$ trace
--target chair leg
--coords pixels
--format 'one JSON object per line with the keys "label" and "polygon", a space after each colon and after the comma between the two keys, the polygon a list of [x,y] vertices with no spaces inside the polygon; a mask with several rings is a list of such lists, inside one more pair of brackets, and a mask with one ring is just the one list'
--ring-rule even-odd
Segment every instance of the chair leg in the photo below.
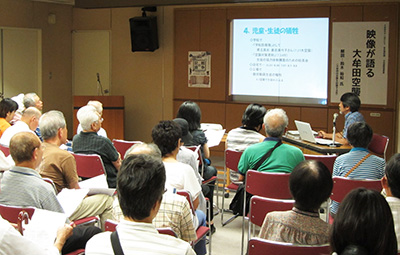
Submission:
{"label": "chair leg", "polygon": [[244,246],[245,244],[244,245],[245,236],[244,238],[245,233],[244,228],[245,230],[245,225],[246,219],[245,214],[246,216],[246,190],[244,190],[244,194],[243,209],[242,226],[242,231],[241,248],[241,255],[245,254],[244,253]]}

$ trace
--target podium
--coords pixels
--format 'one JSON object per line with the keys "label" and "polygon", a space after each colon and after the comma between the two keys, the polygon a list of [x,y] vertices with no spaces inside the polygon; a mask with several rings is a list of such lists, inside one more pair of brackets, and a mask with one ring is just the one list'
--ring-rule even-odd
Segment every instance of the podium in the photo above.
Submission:
{"label": "podium", "polygon": [[124,96],[74,96],[74,101],[73,105],[74,109],[73,124],[73,133],[75,136],[79,122],[76,116],[77,112],[81,107],[86,105],[90,100],[95,100],[100,101],[103,105],[103,114],[102,118],[104,119],[102,126],[106,131],[107,135],[110,140],[117,139],[124,139]]}

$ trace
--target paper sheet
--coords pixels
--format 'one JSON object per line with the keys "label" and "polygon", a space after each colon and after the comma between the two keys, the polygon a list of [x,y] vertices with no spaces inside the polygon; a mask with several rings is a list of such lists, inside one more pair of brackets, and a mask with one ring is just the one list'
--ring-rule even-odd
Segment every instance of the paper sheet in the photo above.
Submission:
{"label": "paper sheet", "polygon": [[88,193],[90,189],[63,189],[57,196],[58,200],[60,203],[67,217],[70,217],[72,214],[81,203],[84,198]]}
{"label": "paper sheet", "polygon": [[79,182],[80,189],[81,188],[89,189],[88,195],[101,194],[106,194],[111,196],[115,193],[115,189],[108,188],[108,186],[105,175],[100,175],[95,177]]}
{"label": "paper sheet", "polygon": [[221,130],[215,130],[209,129],[211,130],[206,130],[204,131],[205,135],[206,136],[208,141],[207,144],[209,148],[219,145],[225,133],[225,129]]}
{"label": "paper sheet", "polygon": [[[25,230],[24,231],[24,236],[43,247],[48,247],[53,245],[56,237],[58,228],[64,225],[66,221],[67,217],[65,214],[56,212],[39,209],[35,209],[35,213],[33,214],[32,218],[28,224],[24,226]],[[30,251],[26,251],[27,255]]]}

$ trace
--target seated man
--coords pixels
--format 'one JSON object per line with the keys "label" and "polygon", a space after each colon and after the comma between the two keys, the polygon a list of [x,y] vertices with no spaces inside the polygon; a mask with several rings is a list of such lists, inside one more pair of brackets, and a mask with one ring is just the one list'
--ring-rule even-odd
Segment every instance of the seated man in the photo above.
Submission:
{"label": "seated man", "polygon": [[279,212],[271,212],[266,215],[265,219],[260,231],[259,237],[269,240],[283,242],[308,245],[316,245],[329,243],[329,224],[319,218],[319,209],[322,203],[328,199],[332,191],[333,183],[330,172],[322,162],[318,161],[303,161],[294,168],[290,176],[289,183],[290,191],[295,201],[293,209],[289,211]]}
{"label": "seated man", "polygon": [[273,150],[272,154],[264,161],[262,162],[257,171],[262,172],[275,172],[290,173],[297,164],[304,160],[303,152],[299,148],[286,144],[279,144],[283,135],[284,135],[287,130],[288,122],[288,118],[284,110],[276,108],[268,111],[264,117],[264,126],[267,137],[263,142],[249,146],[243,153],[240,159],[238,166],[240,177],[239,175],[239,180],[243,180],[246,174],[249,169],[255,169],[256,164],[259,162],[268,151]]}
{"label": "seated man", "polygon": [[[187,241],[193,241],[197,239],[196,232],[195,230],[198,226],[198,221],[193,216],[189,203],[185,197],[169,192],[164,193],[160,208],[156,216],[153,220],[153,224],[156,228],[171,227],[177,235],[177,237]],[[161,160],[161,152],[155,144],[149,144],[143,143],[134,145],[126,151],[125,158],[132,155],[146,154]],[[114,211],[115,217],[119,222],[123,217],[118,199],[115,199],[114,204]]]}
{"label": "seated man", "polygon": [[[88,106],[93,106],[100,115],[100,117],[102,117],[103,109],[102,103],[98,101],[92,100],[87,103]],[[107,134],[104,128],[102,126],[97,133],[99,136],[103,136],[103,137],[107,138]],[[78,135],[81,131],[82,133],[82,128],[80,124],[79,124],[77,128],[77,133]]]}
{"label": "seated man", "polygon": [[28,107],[30,108],[25,109],[20,120],[6,130],[3,134],[0,139],[0,144],[4,145],[8,147],[10,145],[10,141],[13,136],[17,133],[22,132],[33,132],[37,129],[41,115],[41,113],[37,108],[33,107]]}
{"label": "seated man", "polygon": [[121,169],[118,174],[117,184],[117,189],[119,201],[124,217],[118,225],[115,233],[104,232],[95,236],[87,243],[86,247],[85,254],[115,254],[113,249],[112,240],[118,240],[118,247],[123,250],[124,254],[166,254],[170,255],[175,254],[195,254],[187,242],[171,236],[159,234],[152,223],[159,209],[165,188],[165,180],[166,178],[164,166],[161,161],[154,158],[148,155],[131,155],[124,159]]}
{"label": "seated man", "polygon": [[73,144],[72,149],[74,153],[91,154],[97,154],[101,156],[107,175],[107,180],[109,188],[116,188],[116,176],[121,164],[121,158],[119,154],[109,139],[98,135],[97,133],[101,127],[102,120],[99,114],[94,107],[90,106],[84,106],[78,110],[77,115],[78,120],[82,127],[83,131],[73,137]]}
{"label": "seated man", "polygon": [[[26,93],[23,98],[23,102],[25,109],[30,108],[28,107],[33,107],[37,108],[41,113],[43,109],[43,103],[39,96],[35,93]],[[43,141],[41,135],[39,126],[33,131],[37,134],[41,141]]]}
{"label": "seated man", "polygon": [[[342,95],[340,99],[339,108],[339,113],[345,115],[345,122],[343,131],[339,133],[336,133],[335,137],[335,141],[348,146],[349,143],[347,135],[348,129],[350,125],[356,122],[365,122],[363,115],[358,111],[361,104],[359,97],[353,93],[349,92]],[[325,131],[319,131],[319,135],[323,138],[328,139],[332,139],[333,134],[324,132]]]}
{"label": "seated man", "polygon": [[[3,174],[1,181],[0,204],[25,207],[34,207],[51,211],[63,213],[63,209],[59,203],[56,196],[53,187],[44,181],[35,169],[39,166],[42,160],[43,152],[42,144],[37,136],[32,132],[20,132],[13,136],[10,142],[10,154],[15,162],[16,166]],[[66,242],[62,251],[63,254],[71,252],[80,249],[84,249],[86,242],[94,235],[102,231],[96,227],[79,227],[73,228],[73,234]]]}
{"label": "seated man", "polygon": [[[373,131],[367,123],[363,122],[356,122],[349,126],[347,133],[347,138],[352,148],[349,152],[338,157],[335,161],[333,171],[333,176],[342,176],[357,179],[381,179],[384,175],[385,163],[384,159],[371,154],[367,149],[373,135]],[[339,206],[339,202],[332,201],[330,208],[332,216],[336,214]]]}
{"label": "seated man", "polygon": [[382,179],[382,186],[385,191],[386,195],[386,199],[391,209],[393,217],[397,239],[399,253],[400,251],[400,154],[398,153],[391,157],[386,166],[385,171],[385,175]]}
{"label": "seated man", "polygon": [[[76,163],[74,157],[68,152],[59,148],[63,144],[66,142],[67,136],[67,132],[66,122],[63,113],[59,111],[50,111],[42,115],[40,119],[39,125],[44,142],[43,144],[44,150],[42,163],[39,168],[41,176],[53,180],[53,181],[59,193],[63,188],[76,189],[80,189],[78,182],[78,177],[76,169]],[[104,230],[104,224],[107,219],[113,219],[112,205],[113,201],[112,197],[104,194],[96,194],[98,195],[87,196],[69,218],[73,220],[99,215],[100,216],[102,229]]]}
{"label": "seated man", "polygon": [[0,216],[0,254],[5,254],[22,255],[27,254],[27,250],[31,254],[54,255],[59,255],[68,237],[70,237],[72,233],[72,227],[66,224],[58,230],[56,239],[53,246],[45,247],[35,243],[20,234],[9,222],[5,220]]}

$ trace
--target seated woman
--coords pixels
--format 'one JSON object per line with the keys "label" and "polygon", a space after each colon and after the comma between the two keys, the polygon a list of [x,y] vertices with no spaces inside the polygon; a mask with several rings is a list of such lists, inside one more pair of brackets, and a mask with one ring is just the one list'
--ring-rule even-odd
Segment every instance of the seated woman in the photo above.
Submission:
{"label": "seated woman", "polygon": [[303,161],[294,168],[289,179],[289,185],[290,191],[295,201],[293,209],[289,211],[268,213],[265,218],[258,237],[270,240],[284,242],[299,244],[312,245],[325,244],[329,242],[329,224],[320,219],[319,214],[319,209],[322,203],[329,198],[333,185],[331,174],[325,165],[319,161],[309,160],[311,161]]}
{"label": "seated woman", "polygon": [[228,133],[226,141],[226,149],[229,149],[239,151],[243,151],[249,146],[256,143],[263,141],[265,138],[265,136],[259,133],[262,128],[263,123],[263,119],[266,113],[266,108],[259,104],[250,104],[246,109],[243,114],[242,119],[242,126],[237,128],[233,129]]}
{"label": "seated woman", "polygon": [[13,100],[9,98],[4,98],[4,99],[0,101],[0,138],[4,132],[7,128],[11,126],[10,122],[13,118],[17,109],[18,109],[18,104]]}
{"label": "seated woman", "polygon": [[[385,199],[379,192],[363,188],[359,188],[350,192],[341,203],[337,214],[333,223],[330,241],[331,248],[334,253],[339,255],[350,254],[385,255],[397,255],[397,243],[392,214],[389,206]],[[358,247],[353,253],[349,253],[349,246]]]}

